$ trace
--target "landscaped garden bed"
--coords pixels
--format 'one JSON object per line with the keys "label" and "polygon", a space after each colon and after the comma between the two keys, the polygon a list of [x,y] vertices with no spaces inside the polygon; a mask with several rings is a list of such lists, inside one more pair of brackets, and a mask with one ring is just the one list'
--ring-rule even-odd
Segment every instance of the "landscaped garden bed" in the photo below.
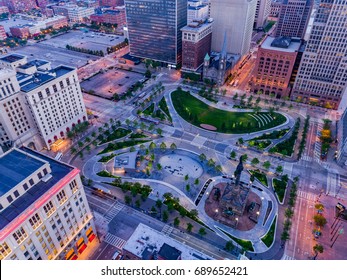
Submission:
{"label": "landscaped garden bed", "polygon": [[108,135],[100,141],[99,145],[102,144],[118,139],[122,138],[129,134],[132,131],[127,129],[121,128],[119,128],[117,129]]}
{"label": "landscaped garden bed", "polygon": [[264,173],[257,169],[258,170],[249,170],[249,171],[251,174],[252,175],[260,181],[260,183],[261,183],[267,187],[268,187],[267,178],[265,174],[266,173]]}
{"label": "landscaped garden bed", "polygon": [[273,181],[273,187],[278,198],[280,203],[283,203],[284,198],[288,182],[288,177],[284,175],[284,176],[281,177],[281,179],[278,179],[274,178]]}

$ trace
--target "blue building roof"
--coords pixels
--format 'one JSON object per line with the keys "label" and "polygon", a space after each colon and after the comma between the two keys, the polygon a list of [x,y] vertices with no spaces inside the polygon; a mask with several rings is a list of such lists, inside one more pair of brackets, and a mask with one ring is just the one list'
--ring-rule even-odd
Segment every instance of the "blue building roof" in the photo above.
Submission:
{"label": "blue building roof", "polygon": [[[14,176],[18,176],[19,170],[26,172],[26,176],[30,175],[29,171],[35,170],[41,161],[33,158],[32,155],[50,164],[52,178],[46,182],[41,181],[29,189],[21,196],[12,203],[0,213],[0,230],[4,229],[10,222],[21,214],[37,200],[54,186],[58,182],[72,171],[74,168],[56,160],[24,147],[20,149],[27,154],[22,154],[14,149],[1,159],[10,155],[10,159],[14,160],[17,159],[19,163],[16,167],[13,161],[13,167],[17,169],[17,172],[11,174]],[[0,183],[2,188],[3,177],[0,173]],[[0,170],[3,167],[3,160],[0,163]],[[8,175],[11,180],[16,180],[16,179]],[[7,163],[4,163],[8,167]]]}

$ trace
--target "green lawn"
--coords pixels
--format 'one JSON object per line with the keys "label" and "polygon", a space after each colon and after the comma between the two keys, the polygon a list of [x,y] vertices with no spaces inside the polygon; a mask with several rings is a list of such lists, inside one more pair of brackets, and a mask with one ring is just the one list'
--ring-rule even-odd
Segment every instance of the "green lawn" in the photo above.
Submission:
{"label": "green lawn", "polygon": [[268,32],[276,22],[277,21],[269,21],[265,28],[264,29],[265,32]]}
{"label": "green lawn", "polygon": [[115,179],[115,176],[111,174],[107,171],[105,170],[103,170],[97,173],[97,175],[101,177],[109,177],[113,178],[114,177]]}
{"label": "green lawn", "polygon": [[260,150],[264,149],[270,145],[271,143],[271,141],[269,140],[260,141],[256,140],[249,140],[248,142],[250,147],[254,147]]}
{"label": "green lawn", "polygon": [[[246,133],[259,131],[274,127],[284,123],[286,119],[282,114],[274,113],[271,115],[267,112],[261,112],[257,114],[250,112],[229,112],[212,107],[194,97],[187,92],[180,90],[176,90],[171,95],[173,104],[178,114],[187,121],[199,127],[200,127],[200,124],[207,124],[216,127],[218,132],[229,133]],[[262,119],[263,124],[259,121],[256,119]]]}
{"label": "green lawn", "polygon": [[101,159],[100,158],[98,162],[102,162],[105,163],[109,161],[114,157],[115,157],[116,154],[113,153],[107,156],[103,156]]}
{"label": "green lawn", "polygon": [[280,180],[275,178],[274,180],[273,178],[273,185],[275,192],[277,195],[280,202],[282,203],[284,198],[285,193],[287,185],[287,182],[283,180]]}
{"label": "green lawn", "polygon": [[252,170],[248,171],[253,175],[254,175],[254,177],[258,179],[261,183],[267,187],[268,187],[267,178],[265,174],[260,172],[259,170]]}
{"label": "green lawn", "polygon": [[143,114],[148,115],[152,115],[152,114],[154,110],[154,103],[153,103],[143,111]]}
{"label": "green lawn", "polygon": [[274,239],[275,229],[276,224],[277,216],[276,216],[269,230],[266,235],[262,238],[261,239],[266,246],[269,247],[272,245]]}
{"label": "green lawn", "polygon": [[218,227],[218,229],[224,233],[226,235],[237,243],[245,250],[252,252],[254,252],[254,249],[252,244],[251,241],[247,240],[239,239],[235,237]]}
{"label": "green lawn", "polygon": [[105,137],[107,138],[103,138],[103,140],[98,144],[103,144],[117,139],[121,138],[125,136],[131,132],[131,130],[124,129],[122,128],[118,128],[110,134]]}
{"label": "green lawn", "polygon": [[172,119],[168,108],[164,97],[160,100],[159,105],[160,109],[164,111],[167,116],[169,122],[170,121],[172,124]]}

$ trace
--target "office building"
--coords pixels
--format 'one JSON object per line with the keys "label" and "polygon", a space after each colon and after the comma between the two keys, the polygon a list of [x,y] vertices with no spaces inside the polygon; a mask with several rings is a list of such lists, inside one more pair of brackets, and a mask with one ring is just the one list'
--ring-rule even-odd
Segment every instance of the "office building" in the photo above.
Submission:
{"label": "office building", "polygon": [[188,0],[187,19],[188,24],[194,20],[201,21],[203,21],[208,18],[209,10],[209,6],[207,2],[199,0]]}
{"label": "office building", "polygon": [[282,4],[282,0],[273,0],[272,2],[271,0],[270,11],[270,15],[268,16],[273,17],[278,17],[281,9]]}
{"label": "office building", "polygon": [[309,20],[313,4],[313,0],[283,0],[278,18],[275,36],[297,37],[303,39],[305,35],[306,30]]}
{"label": "office building", "polygon": [[152,228],[140,223],[134,232],[122,248],[124,260],[211,260],[212,258],[184,244],[173,239],[167,235]]}
{"label": "office building", "polygon": [[123,6],[124,4],[124,0],[101,0],[100,2],[101,6],[111,6],[109,7]]}
{"label": "office building", "polygon": [[35,8],[36,8],[36,1],[34,0],[4,0],[3,2],[6,7],[8,7],[9,11],[12,13],[16,13],[29,11]]}
{"label": "office building", "polygon": [[91,21],[95,22],[99,24],[102,23],[117,24],[117,26],[122,26],[126,24],[125,8],[115,8],[113,9],[99,10],[94,14],[90,16]]}
{"label": "office building", "polygon": [[42,260],[65,259],[77,259],[91,242],[95,242],[96,232],[92,216],[81,181],[78,169],[50,158],[27,148],[18,149],[14,148],[0,155],[0,176],[1,180],[0,193],[0,260]]}
{"label": "office building", "polygon": [[253,74],[253,78],[251,86],[251,90],[255,93],[261,92],[263,94],[268,95],[272,95],[277,98],[289,97],[290,89],[289,85],[293,69],[301,44],[299,39],[295,40],[287,37],[278,37],[276,38],[268,36],[266,39],[258,50],[258,53],[256,63]]}
{"label": "office building", "polygon": [[45,9],[48,3],[48,0],[36,0],[36,3],[37,7],[38,7],[43,9],[44,7]]}
{"label": "office building", "polygon": [[195,71],[203,64],[205,55],[211,53],[212,27],[213,23],[212,20],[205,20],[204,22],[196,21],[191,21],[188,25],[181,29],[182,33],[182,70],[187,71]]}
{"label": "office building", "polygon": [[337,109],[345,89],[347,81],[347,18],[346,14],[347,10],[347,1],[333,0],[322,0],[318,7],[317,13],[312,26],[312,30],[304,53],[302,58],[292,93],[291,99],[327,107]]}
{"label": "office building", "polygon": [[65,139],[68,132],[77,124],[87,120],[86,109],[83,100],[76,69],[66,66],[62,66],[52,69],[49,62],[41,60],[36,60],[28,62],[25,56],[15,54],[11,54],[0,58],[0,67],[3,74],[1,77],[0,108],[1,138],[0,145],[10,146],[15,145],[28,145],[39,150],[45,147],[50,149],[58,139]]}
{"label": "office building", "polygon": [[174,66],[182,63],[182,34],[181,30],[187,23],[187,0],[159,0],[155,1],[145,0],[125,0],[127,24],[130,48],[130,54],[136,57],[150,59]]}
{"label": "office building", "polygon": [[337,138],[338,142],[337,149],[337,155],[336,159],[338,164],[342,166],[347,166],[347,108],[341,117],[342,118],[338,121],[337,130]]}
{"label": "office building", "polygon": [[7,36],[5,29],[1,24],[0,27],[0,40],[4,40],[8,37]]}
{"label": "office building", "polygon": [[77,23],[84,22],[89,19],[91,15],[95,13],[95,8],[93,7],[81,7],[74,4],[65,4],[67,5],[51,6],[51,7],[56,15],[60,15],[65,16],[69,19],[69,21]]}
{"label": "office building", "polygon": [[236,54],[243,56],[249,52],[253,29],[257,0],[211,0],[210,9],[210,16],[214,19],[212,38],[212,51],[219,52],[222,50],[225,33],[227,34],[227,53]]}
{"label": "office building", "polygon": [[257,0],[256,10],[255,14],[254,27],[257,28],[263,27],[266,25],[267,19],[270,14],[271,2],[271,0]]}

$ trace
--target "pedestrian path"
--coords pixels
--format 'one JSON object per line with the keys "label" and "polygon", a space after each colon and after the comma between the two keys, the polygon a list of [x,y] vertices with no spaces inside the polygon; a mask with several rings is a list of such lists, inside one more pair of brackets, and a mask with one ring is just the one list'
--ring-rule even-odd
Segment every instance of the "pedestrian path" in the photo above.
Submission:
{"label": "pedestrian path", "polygon": [[298,190],[300,191],[297,192],[299,198],[300,197],[311,201],[315,201],[317,196],[314,194]]}
{"label": "pedestrian path", "polygon": [[107,221],[108,224],[124,207],[124,205],[117,202],[112,206],[112,207],[107,213],[105,216],[105,220]]}
{"label": "pedestrian path", "polygon": [[168,225],[165,225],[161,231],[163,233],[166,235],[170,235],[172,233],[173,229],[174,228]]}
{"label": "pedestrian path", "polygon": [[282,258],[282,260],[295,260],[295,258],[289,256],[285,254],[284,254]]}
{"label": "pedestrian path", "polygon": [[104,240],[107,243],[115,247],[120,250],[122,250],[122,249],[126,242],[127,241],[117,236],[110,233],[107,233]]}

